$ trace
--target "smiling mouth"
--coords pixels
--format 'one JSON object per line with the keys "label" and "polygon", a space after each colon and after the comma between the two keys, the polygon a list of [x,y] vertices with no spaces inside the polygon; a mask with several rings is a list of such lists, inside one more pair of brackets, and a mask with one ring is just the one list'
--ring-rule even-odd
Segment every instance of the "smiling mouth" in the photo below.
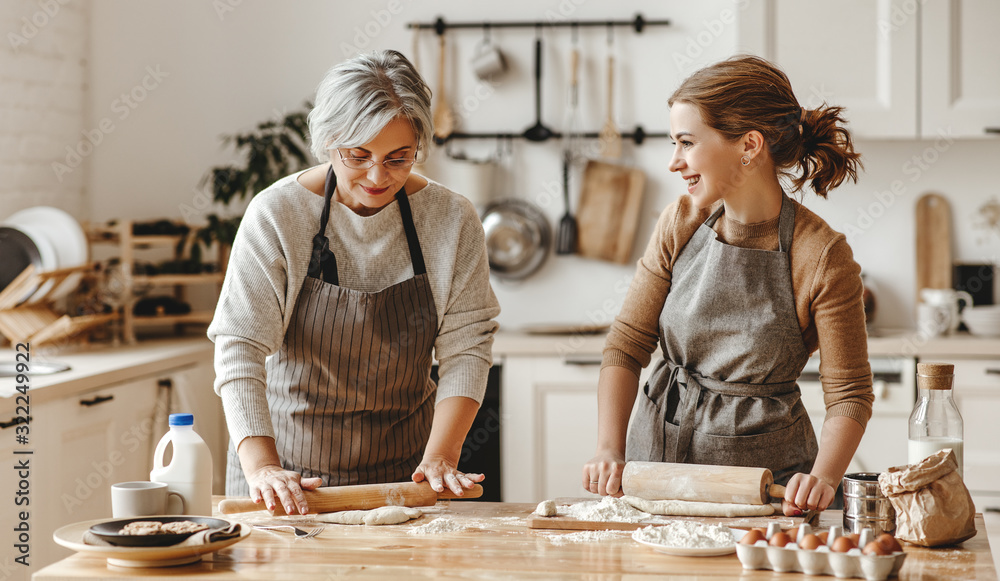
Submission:
{"label": "smiling mouth", "polygon": [[389,190],[389,187],[381,188],[370,188],[362,186],[362,188],[367,194],[375,196],[382,194]]}
{"label": "smiling mouth", "polygon": [[689,187],[692,187],[696,185],[700,182],[700,175],[696,175],[689,178],[687,180]]}

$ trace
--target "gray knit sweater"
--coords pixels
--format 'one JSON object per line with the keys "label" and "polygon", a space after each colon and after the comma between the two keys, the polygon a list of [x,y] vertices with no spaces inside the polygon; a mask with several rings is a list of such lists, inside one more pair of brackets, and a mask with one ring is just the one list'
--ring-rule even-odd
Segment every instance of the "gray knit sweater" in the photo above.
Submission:
{"label": "gray knit sweater", "polygon": [[[312,239],[318,228],[324,199],[301,186],[295,173],[276,182],[253,198],[244,216],[234,242],[221,295],[207,336],[215,343],[215,391],[222,399],[230,435],[235,446],[248,436],[275,436],[265,394],[265,360],[280,348],[308,268]],[[460,395],[482,402],[492,358],[491,351],[500,306],[491,288],[483,229],[474,207],[467,199],[428,179],[428,185],[409,196],[415,227],[422,250],[438,316],[435,356],[439,363],[438,400]],[[413,270],[397,202],[392,202],[373,216],[360,216],[341,203],[333,202],[326,233],[337,263],[341,287],[367,292],[375,292],[413,277]]]}

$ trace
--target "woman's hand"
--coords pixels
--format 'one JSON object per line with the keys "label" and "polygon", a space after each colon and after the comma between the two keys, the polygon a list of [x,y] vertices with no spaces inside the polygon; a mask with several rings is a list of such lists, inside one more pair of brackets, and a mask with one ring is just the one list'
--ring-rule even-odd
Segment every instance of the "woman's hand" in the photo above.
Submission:
{"label": "woman's hand", "polygon": [[608,495],[618,497],[622,496],[621,485],[623,470],[626,462],[624,455],[617,451],[599,449],[594,457],[583,467],[582,476],[582,484],[585,490],[604,496]]}
{"label": "woman's hand", "polygon": [[791,478],[786,486],[786,492],[782,504],[783,513],[787,516],[799,516],[805,510],[825,510],[833,501],[835,497],[835,488],[815,475],[796,473]]}
{"label": "woman's hand", "polygon": [[303,479],[299,473],[283,469],[280,465],[265,465],[246,475],[250,490],[250,497],[256,503],[264,501],[269,510],[273,510],[279,501],[288,515],[308,514],[308,505],[302,492],[304,490],[314,490],[322,484],[322,479],[317,477]]}
{"label": "woman's hand", "polygon": [[446,485],[456,496],[464,496],[464,489],[472,489],[476,483],[481,482],[486,478],[484,474],[466,474],[458,471],[456,466],[443,457],[425,455],[420,464],[415,470],[412,476],[413,482],[428,481],[432,489],[439,493],[444,491]]}

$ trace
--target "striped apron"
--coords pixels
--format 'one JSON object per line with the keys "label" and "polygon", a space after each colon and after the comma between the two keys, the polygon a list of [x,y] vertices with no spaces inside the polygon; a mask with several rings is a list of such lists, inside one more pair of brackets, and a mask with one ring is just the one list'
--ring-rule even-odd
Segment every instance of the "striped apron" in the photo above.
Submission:
{"label": "striped apron", "polygon": [[772,470],[776,482],[785,483],[795,472],[810,472],[819,448],[796,382],[809,356],[801,335],[794,302],[789,255],[794,229],[795,205],[784,195],[779,220],[779,251],[740,248],[720,242],[712,227],[724,210],[723,205],[702,224],[680,254],[672,272],[672,282],[659,319],[662,360],[658,362],[644,388],[627,440],[626,460],[763,467]]}
{"label": "striped apron", "polygon": [[[303,477],[321,477],[325,486],[406,481],[419,463],[430,432],[436,386],[431,380],[432,350],[437,334],[437,313],[407,196],[403,188],[395,195],[413,266],[414,277],[376,292],[365,292],[339,287],[336,260],[325,235],[336,178],[331,168],[327,176],[324,205],[309,267],[280,351],[266,359],[267,397],[279,457],[285,469],[301,473]],[[229,444],[226,495],[247,496],[249,491],[234,444]]]}

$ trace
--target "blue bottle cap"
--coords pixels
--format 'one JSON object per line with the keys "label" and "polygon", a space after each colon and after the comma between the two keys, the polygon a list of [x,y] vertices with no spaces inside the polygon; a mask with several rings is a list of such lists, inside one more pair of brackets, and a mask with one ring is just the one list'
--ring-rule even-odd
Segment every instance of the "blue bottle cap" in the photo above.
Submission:
{"label": "blue bottle cap", "polygon": [[169,415],[168,424],[170,426],[189,426],[193,425],[194,417],[193,419],[193,414],[187,413],[175,413]]}

